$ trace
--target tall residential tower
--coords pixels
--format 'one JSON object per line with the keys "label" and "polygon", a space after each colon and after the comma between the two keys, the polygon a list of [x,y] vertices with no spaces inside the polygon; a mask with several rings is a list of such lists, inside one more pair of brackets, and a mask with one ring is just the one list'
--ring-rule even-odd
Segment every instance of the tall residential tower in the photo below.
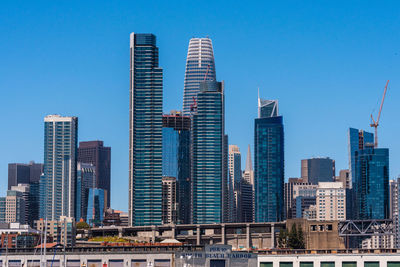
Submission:
{"label": "tall residential tower", "polygon": [[161,224],[162,208],[162,110],[163,88],[163,71],[159,66],[158,48],[156,45],[156,36],[152,34],[139,34],[131,33],[130,38],[130,110],[129,133],[129,225],[133,226],[152,225],[156,225]]}
{"label": "tall residential tower", "polygon": [[60,216],[75,217],[75,197],[76,179],[77,145],[78,121],[78,117],[64,117],[57,115],[50,115],[45,117],[44,164],[44,174],[40,179],[40,218],[46,218],[50,220],[59,220]]}
{"label": "tall residential tower", "polygon": [[284,220],[284,132],[282,116],[278,116],[278,101],[264,100],[258,98],[258,113],[259,117],[255,119],[255,142],[254,146],[255,150],[254,154],[255,158],[255,222],[274,222]]}
{"label": "tall residential tower", "polygon": [[184,85],[183,108],[183,115],[190,115],[191,108],[195,104],[195,100],[200,90],[200,82],[205,81],[216,81],[216,75],[214,59],[213,50],[211,39],[207,38],[192,38],[189,43],[186,66]]}

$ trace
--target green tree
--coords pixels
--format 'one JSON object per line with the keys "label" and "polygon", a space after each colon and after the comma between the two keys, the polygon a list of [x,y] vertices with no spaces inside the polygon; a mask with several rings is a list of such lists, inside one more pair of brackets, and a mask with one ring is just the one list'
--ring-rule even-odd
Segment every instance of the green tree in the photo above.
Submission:
{"label": "green tree", "polygon": [[288,234],[287,230],[281,229],[280,230],[278,238],[278,247],[281,248],[287,248],[287,244]]}
{"label": "green tree", "polygon": [[294,249],[297,247],[297,240],[298,236],[297,231],[297,225],[294,223],[292,226],[290,231],[288,235],[288,247]]}
{"label": "green tree", "polygon": [[300,249],[305,249],[305,245],[303,231],[301,225],[298,226],[297,235],[297,248]]}
{"label": "green tree", "polygon": [[90,227],[86,222],[82,220],[83,221],[78,222],[76,225],[77,229],[89,229]]}

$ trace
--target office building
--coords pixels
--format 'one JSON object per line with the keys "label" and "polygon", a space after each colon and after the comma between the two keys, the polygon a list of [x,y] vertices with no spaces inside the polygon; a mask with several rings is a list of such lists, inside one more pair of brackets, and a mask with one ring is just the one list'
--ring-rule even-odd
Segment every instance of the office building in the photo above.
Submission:
{"label": "office building", "polygon": [[177,182],[175,177],[172,177],[164,176],[162,180],[163,185],[162,192],[162,220],[163,224],[172,224],[170,223],[176,224],[177,220],[177,215],[178,211],[177,204]]}
{"label": "office building", "polygon": [[316,204],[316,196],[299,196],[294,199],[293,200],[291,212],[292,213],[290,218],[294,219],[295,218],[303,218],[303,214],[309,210],[310,206],[315,206]]}
{"label": "office building", "polygon": [[200,83],[200,91],[197,96],[197,106],[196,111],[192,115],[192,163],[191,168],[192,176],[192,223],[198,224],[219,223],[223,218],[224,188],[226,184],[224,172],[228,169],[225,163],[228,144],[225,144],[227,137],[224,133],[224,87],[223,82],[208,81]]}
{"label": "office building", "polygon": [[130,33],[130,102],[129,145],[129,225],[133,226],[152,225],[159,225],[162,221],[162,122],[163,98],[163,70],[159,66],[158,48],[156,45],[156,36],[152,34],[140,34]]}
{"label": "office building", "polygon": [[187,56],[185,76],[184,84],[183,103],[183,115],[190,115],[191,111],[196,103],[195,103],[197,95],[200,91],[200,83],[204,81],[216,81],[216,75],[213,51],[212,41],[208,38],[192,38],[189,43],[188,51]]}
{"label": "office building", "polygon": [[[286,219],[297,218],[301,218],[304,209],[307,209],[309,205],[313,205],[312,202],[313,200],[315,203],[316,196],[316,192],[318,185],[303,182],[303,180],[298,178],[289,178],[288,183],[285,183],[285,195],[284,199],[285,211]],[[303,200],[299,199],[297,203],[296,201],[297,197],[303,198]],[[296,206],[296,204],[299,205],[301,206]]]}
{"label": "office building", "polygon": [[400,248],[400,229],[399,204],[399,198],[400,194],[399,189],[400,178],[395,179],[397,180],[390,180],[389,185],[389,199],[390,203],[389,204],[390,210],[389,219],[393,220],[394,231],[395,241],[395,246],[396,248]]}
{"label": "office building", "polygon": [[190,204],[191,194],[190,161],[190,133],[191,121],[190,116],[182,116],[181,112],[174,111],[171,114],[163,115],[163,123],[162,136],[163,140],[162,155],[162,171],[163,177],[167,176],[176,178],[177,185],[176,200],[178,204],[178,215],[177,223],[188,224],[190,223]]}
{"label": "office building", "polygon": [[[76,223],[74,218],[70,217],[60,216],[59,220],[45,220],[41,219],[34,222],[34,228],[42,232],[44,232],[46,228],[47,230],[47,237],[51,239],[53,242],[67,246],[74,246],[76,241]],[[47,228],[46,227],[46,221],[47,223]]]}
{"label": "office building", "polygon": [[[242,193],[242,207],[241,211],[242,215],[242,221],[245,222],[254,222],[255,218],[254,204],[255,202],[255,193],[254,172],[251,158],[251,154],[250,145],[248,145],[248,147],[246,159],[246,165],[242,175],[242,185],[241,189]],[[248,203],[246,199],[247,199],[247,194],[248,194],[250,193],[252,194],[251,203]],[[251,192],[247,192],[247,190],[251,190]],[[249,185],[250,187],[246,186]],[[251,215],[251,220],[250,218]]]}
{"label": "office building", "polygon": [[[86,221],[88,209],[88,197],[90,188],[96,188],[97,175],[96,174],[96,168],[93,164],[89,163],[84,163],[78,162],[77,165],[76,200],[76,221],[82,220]],[[102,189],[106,192],[108,191]]]}
{"label": "office building", "polygon": [[103,189],[106,193],[107,197],[107,207],[110,207],[111,177],[111,147],[105,147],[102,141],[87,141],[83,142],[79,142],[78,155],[78,162],[92,164],[95,168],[96,178],[95,183],[95,187]]}
{"label": "office building", "polygon": [[12,186],[16,186],[19,184],[28,184],[36,182],[39,182],[41,174],[43,173],[43,164],[39,163],[34,163],[36,162],[32,161],[31,162],[27,164],[21,163],[12,163],[8,164],[8,190],[12,190],[11,189]]}
{"label": "office building", "polygon": [[26,205],[25,201],[23,197],[23,193],[18,191],[12,190],[7,190],[7,197],[0,197],[0,223],[18,223],[25,224],[26,220],[25,211]]}
{"label": "office building", "polygon": [[303,182],[307,182],[313,184],[318,184],[318,182],[333,182],[335,179],[335,161],[329,158],[313,158],[301,160],[301,177]]}
{"label": "office building", "polygon": [[241,154],[238,145],[229,145],[228,160],[228,172],[229,176],[228,181],[228,188],[229,210],[229,222],[240,222],[241,218],[240,199],[240,186],[242,177],[241,162]]}
{"label": "office building", "polygon": [[389,149],[385,148],[374,148],[372,143],[367,145],[364,149],[355,151],[354,156],[355,177],[353,187],[355,198],[355,210],[356,219],[385,219],[389,218]]}
{"label": "office building", "polygon": [[30,185],[28,184],[18,184],[17,186],[13,186],[11,187],[11,191],[16,191],[21,192],[21,195],[24,202],[23,203],[24,212],[25,218],[23,219],[23,223],[27,223],[31,225],[33,225],[33,215],[30,208],[31,206],[31,202],[30,195],[31,197],[30,190]]}
{"label": "office building", "polygon": [[57,115],[49,115],[44,118],[45,125],[44,152],[44,174],[40,179],[40,218],[46,218],[50,220],[58,220],[60,216],[75,217],[76,160],[77,152],[77,147],[78,117],[65,117]]}
{"label": "office building", "polygon": [[339,172],[339,176],[336,176],[335,181],[337,182],[341,182],[343,184],[343,188],[348,189],[352,187],[350,181],[350,170],[348,169],[344,169],[346,170],[340,170]]}
{"label": "office building", "polygon": [[94,226],[100,226],[103,222],[106,204],[106,193],[104,189],[96,188],[89,188],[88,191],[87,206],[87,210],[86,221],[89,225]]}
{"label": "office building", "polygon": [[254,146],[255,150],[255,163],[254,167],[255,171],[255,216],[256,222],[274,222],[284,220],[284,138],[283,117],[278,115],[278,101],[263,100],[258,98],[258,118],[255,119],[255,142]]}
{"label": "office building", "polygon": [[341,182],[318,182],[316,205],[317,211],[317,220],[322,221],[337,220],[341,221],[346,219],[346,192]]}

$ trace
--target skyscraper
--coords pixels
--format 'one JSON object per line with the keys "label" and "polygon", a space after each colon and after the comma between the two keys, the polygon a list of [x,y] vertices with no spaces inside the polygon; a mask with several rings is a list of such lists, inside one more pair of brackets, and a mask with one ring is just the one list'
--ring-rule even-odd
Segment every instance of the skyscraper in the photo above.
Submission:
{"label": "skyscraper", "polygon": [[197,96],[200,90],[200,83],[203,81],[216,81],[216,75],[214,59],[213,50],[211,39],[207,38],[192,38],[189,43],[186,66],[184,85],[183,108],[183,115],[190,115],[191,107],[195,103],[194,100]]}
{"label": "skyscraper", "polygon": [[[255,202],[255,193],[254,172],[251,158],[251,154],[250,145],[248,145],[245,170],[243,172],[241,191],[242,191],[242,221],[245,222],[253,222],[255,219],[255,212],[254,208]],[[251,190],[251,202],[248,201],[248,194],[247,190]],[[245,185],[242,184],[247,184]]]}
{"label": "skyscraper", "polygon": [[96,179],[95,182],[95,187],[98,188],[104,189],[106,193],[107,203],[107,207],[110,207],[110,198],[111,162],[111,147],[104,147],[103,141],[87,141],[85,142],[79,142],[78,155],[78,162],[85,163],[93,164],[95,168]]}
{"label": "skyscraper", "polygon": [[44,174],[40,179],[40,217],[52,220],[58,220],[60,216],[75,217],[75,198],[76,176],[77,143],[78,121],[78,117],[64,117],[57,115],[50,115],[45,117],[44,164]]}
{"label": "skyscraper", "polygon": [[348,142],[349,164],[349,186],[346,190],[346,219],[352,219],[356,218],[356,207],[355,205],[357,201],[356,198],[356,188],[354,188],[355,184],[355,179],[356,175],[355,173],[356,169],[355,162],[355,155],[356,151],[362,150],[369,144],[374,144],[374,134],[365,131],[352,128],[349,128],[348,135]]}
{"label": "skyscraper", "polygon": [[374,148],[372,143],[367,145],[364,149],[355,151],[354,157],[355,177],[353,187],[355,198],[355,209],[356,219],[385,219],[389,218],[389,149],[385,148]]}
{"label": "skyscraper", "polygon": [[27,164],[21,163],[12,163],[8,164],[8,190],[10,190],[12,186],[16,186],[19,184],[29,184],[33,182],[39,182],[40,176],[43,172],[43,164],[39,163],[34,163],[36,162],[32,161],[31,162]]}
{"label": "skyscraper", "polygon": [[130,112],[129,135],[129,225],[135,226],[148,225],[156,225],[161,224],[162,208],[162,109],[163,87],[163,72],[158,63],[158,48],[156,45],[156,36],[152,34],[139,34],[131,33],[130,38]]}
{"label": "skyscraper", "polygon": [[301,177],[303,182],[307,182],[313,184],[318,184],[318,182],[333,182],[335,178],[335,161],[327,157],[328,158],[317,158],[305,159],[301,160]]}
{"label": "skyscraper", "polygon": [[163,161],[162,166],[163,172],[162,170],[163,177],[176,177],[176,201],[178,204],[178,223],[189,224],[190,222],[190,203],[191,195],[190,160],[190,135],[191,121],[190,116],[183,116],[178,112],[172,112],[168,115],[163,115],[163,131],[162,129],[163,143],[162,153]]}
{"label": "skyscraper", "polygon": [[282,116],[278,116],[278,101],[264,100],[258,98],[258,118],[255,119],[255,154],[255,208],[256,222],[274,222],[284,220],[284,132]]}
{"label": "skyscraper", "polygon": [[346,220],[346,207],[346,197],[345,190],[341,182],[319,182],[317,190],[317,199],[316,203],[317,211],[317,220],[323,221],[326,220]]}
{"label": "skyscraper", "polygon": [[81,218],[86,221],[87,212],[88,206],[88,201],[89,189],[96,188],[96,168],[93,164],[87,163],[77,162],[77,170],[76,203],[76,213],[75,218],[78,222]]}
{"label": "skyscraper", "polygon": [[207,81],[200,84],[200,91],[197,96],[197,111],[192,114],[192,150],[193,156],[191,172],[192,170],[192,223],[198,224],[219,223],[223,218],[223,189],[225,182],[224,173],[226,166],[224,166],[225,150],[228,147],[225,144],[226,138],[224,134],[224,87],[223,82]]}
{"label": "skyscraper", "polygon": [[240,195],[240,184],[242,176],[241,163],[241,154],[238,145],[229,145],[228,159],[229,181],[228,193],[229,203],[229,216],[230,222],[240,222],[241,218]]}

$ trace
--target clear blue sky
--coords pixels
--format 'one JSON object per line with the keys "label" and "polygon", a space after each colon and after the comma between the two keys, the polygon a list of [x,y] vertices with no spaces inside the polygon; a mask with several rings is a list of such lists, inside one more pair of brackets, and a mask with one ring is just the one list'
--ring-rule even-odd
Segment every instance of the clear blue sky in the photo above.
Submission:
{"label": "clear blue sky", "polygon": [[153,1],[1,1],[0,6],[0,115],[2,127],[0,133],[0,194],[5,194],[7,183],[7,164],[11,162],[43,161],[43,117],[48,114],[79,116],[79,141],[100,139],[112,148],[112,207],[127,210],[128,202],[129,33],[155,33],[160,51],[160,65],[164,70],[164,112],[181,108],[186,54],[189,38],[208,36],[213,40],[218,80],[224,80],[226,84],[226,130],[231,144],[238,144],[245,158],[248,143],[253,146],[253,126],[257,111],[257,87],[264,99],[278,99],[285,126],[285,178],[300,176],[300,159],[315,156],[328,156],[336,160],[337,169],[348,168],[347,130],[350,126],[369,130],[370,113],[377,110],[386,80],[391,80],[379,128],[380,146],[390,148],[390,178],[400,175],[399,113],[400,87],[400,4],[396,1]]}

